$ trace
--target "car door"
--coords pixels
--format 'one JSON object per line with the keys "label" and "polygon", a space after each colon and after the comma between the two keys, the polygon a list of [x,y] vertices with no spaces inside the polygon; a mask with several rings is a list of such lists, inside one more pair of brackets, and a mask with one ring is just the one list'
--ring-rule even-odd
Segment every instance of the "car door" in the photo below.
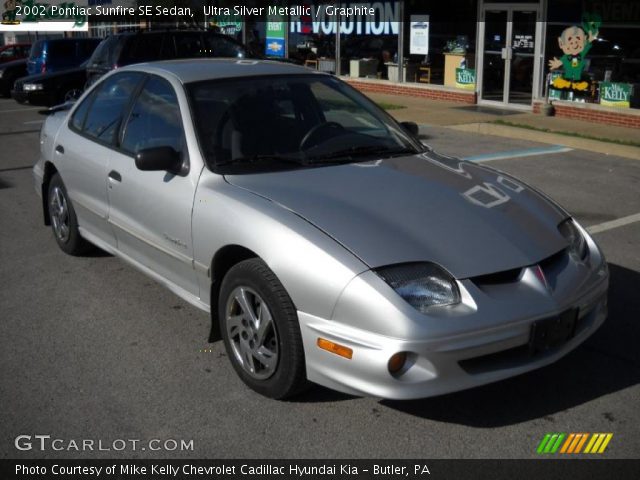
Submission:
{"label": "car door", "polygon": [[107,179],[109,159],[114,146],[125,109],[129,104],[138,85],[143,78],[143,74],[135,72],[122,72],[109,77],[84,98],[72,113],[67,125],[61,128],[55,142],[54,153],[54,162],[60,174],[75,208],[80,227],[112,246],[116,245],[114,232],[108,223],[108,212]]}
{"label": "car door", "polygon": [[193,264],[193,249],[191,231],[191,217],[196,186],[200,171],[194,168],[183,174],[173,174],[166,171],[141,171],[136,167],[135,156],[141,150],[158,147],[171,147],[181,156],[184,165],[188,165],[188,154],[178,98],[172,85],[165,79],[155,75],[149,75],[132,106],[122,130],[120,148],[111,154],[108,192],[110,205],[109,220],[115,231],[119,250],[125,254],[170,282],[169,287],[176,286],[193,295],[200,297]]}

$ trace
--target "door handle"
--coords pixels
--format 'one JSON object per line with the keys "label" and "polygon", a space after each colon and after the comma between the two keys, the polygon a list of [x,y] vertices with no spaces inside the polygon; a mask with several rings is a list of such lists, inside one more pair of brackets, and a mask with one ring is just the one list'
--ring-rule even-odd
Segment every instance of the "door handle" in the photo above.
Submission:
{"label": "door handle", "polygon": [[61,145],[57,145],[55,149],[56,152],[60,154],[64,154],[65,151],[63,146]]}
{"label": "door handle", "polygon": [[120,173],[114,170],[112,170],[108,175],[109,179],[117,182],[121,182],[122,180]]}

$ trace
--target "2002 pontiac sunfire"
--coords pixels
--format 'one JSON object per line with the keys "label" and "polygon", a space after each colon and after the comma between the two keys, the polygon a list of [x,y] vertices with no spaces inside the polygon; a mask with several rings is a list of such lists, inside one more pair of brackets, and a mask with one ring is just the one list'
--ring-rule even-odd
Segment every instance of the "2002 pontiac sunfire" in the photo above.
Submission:
{"label": "2002 pontiac sunfire", "polygon": [[51,225],[59,248],[72,255],[82,253],[90,243],[123,258],[195,306],[210,312],[236,372],[248,386],[268,397],[286,398],[299,392],[311,381],[348,393],[396,399],[420,398],[464,389],[510,377],[554,362],[585,340],[606,320],[608,277],[606,261],[593,240],[569,214],[545,196],[504,172],[437,154],[417,140],[415,124],[398,124],[368,99],[337,78],[292,65],[241,60],[190,60],[142,64],[116,70],[91,87],[75,105],[52,109],[41,131],[41,155],[34,169],[36,189],[42,196],[45,223]]}

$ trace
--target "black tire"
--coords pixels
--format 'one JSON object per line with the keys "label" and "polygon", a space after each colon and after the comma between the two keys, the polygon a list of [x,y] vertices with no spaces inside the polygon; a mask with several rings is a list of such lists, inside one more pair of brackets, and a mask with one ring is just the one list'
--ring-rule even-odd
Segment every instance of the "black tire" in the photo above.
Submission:
{"label": "black tire", "polygon": [[[298,318],[295,307],[283,286],[274,274],[262,260],[254,258],[239,263],[230,269],[222,281],[218,304],[221,333],[229,359],[240,378],[253,390],[269,398],[280,399],[291,397],[303,391],[307,386],[305,360]],[[253,330],[246,324],[244,312],[238,309],[237,295],[243,288],[253,307],[258,308],[259,316],[269,318],[273,328],[272,334],[262,334],[266,339],[257,344],[259,328]],[[251,374],[249,368],[241,358],[243,354],[238,351],[242,348],[240,337],[248,333],[257,343],[251,343],[251,352],[257,352],[264,347],[271,353],[275,352],[276,365],[269,367],[260,363],[261,356],[250,354],[250,362],[256,366]],[[242,322],[246,326],[238,325],[238,329],[234,330],[231,317],[242,317]],[[266,313],[255,305],[266,305]],[[256,378],[257,374],[265,375],[267,378]],[[250,331],[254,332],[253,338]],[[239,332],[236,336],[233,332]]]}
{"label": "black tire", "polygon": [[[84,254],[91,248],[91,244],[82,238],[78,229],[78,224],[76,214],[60,176],[57,172],[50,180],[47,196],[47,206],[53,232],[56,241],[61,250],[70,255],[76,256]],[[62,228],[63,223],[66,228]]]}

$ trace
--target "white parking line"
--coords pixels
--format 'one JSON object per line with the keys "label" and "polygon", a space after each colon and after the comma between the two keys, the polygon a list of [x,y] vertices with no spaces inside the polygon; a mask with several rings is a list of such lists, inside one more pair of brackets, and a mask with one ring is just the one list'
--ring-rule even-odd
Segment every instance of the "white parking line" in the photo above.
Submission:
{"label": "white parking line", "polygon": [[567,152],[573,150],[572,148],[561,145],[555,145],[548,147],[539,147],[517,150],[476,155],[462,158],[465,160],[476,162],[484,162],[496,160],[515,158],[534,156]]}
{"label": "white parking line", "polygon": [[640,221],[640,213],[635,214],[624,217],[614,220],[591,226],[585,229],[591,234],[595,234],[610,230],[616,228],[628,225]]}
{"label": "white parking line", "polygon": [[45,121],[43,120],[33,120],[35,121],[31,121],[23,122],[24,125],[37,124],[41,124]]}

